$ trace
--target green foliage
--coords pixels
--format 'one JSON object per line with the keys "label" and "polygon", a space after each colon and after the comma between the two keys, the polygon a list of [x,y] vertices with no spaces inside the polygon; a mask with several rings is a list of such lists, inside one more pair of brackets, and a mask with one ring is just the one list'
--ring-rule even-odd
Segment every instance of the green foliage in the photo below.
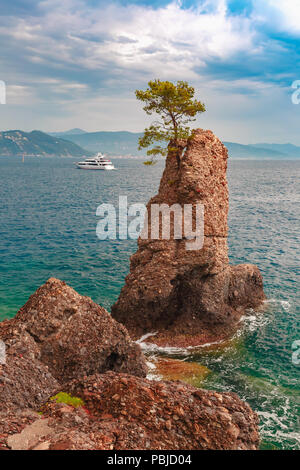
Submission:
{"label": "green foliage", "polygon": [[179,165],[180,160],[178,146],[180,139],[189,139],[193,133],[187,124],[195,120],[197,114],[205,112],[205,108],[204,104],[194,98],[195,90],[184,81],[178,81],[176,85],[168,81],[153,80],[155,81],[149,81],[147,91],[137,90],[136,95],[137,99],[145,103],[144,110],[148,115],[156,114],[160,116],[160,120],[156,121],[149,127],[145,129],[144,134],[139,140],[139,151],[145,148],[152,147],[146,152],[153,162],[158,155],[166,156],[169,150],[174,151]]}
{"label": "green foliage", "polygon": [[79,407],[83,407],[85,404],[83,400],[77,397],[74,397],[68,394],[63,392],[59,392],[58,394],[49,399],[54,401],[54,400],[58,403],[63,403],[67,405],[73,406],[75,408]]}

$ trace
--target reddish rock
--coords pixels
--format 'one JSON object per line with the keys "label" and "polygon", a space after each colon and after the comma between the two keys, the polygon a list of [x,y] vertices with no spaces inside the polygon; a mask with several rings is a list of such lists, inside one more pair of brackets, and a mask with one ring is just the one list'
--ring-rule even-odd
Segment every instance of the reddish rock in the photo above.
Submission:
{"label": "reddish rock", "polygon": [[[138,346],[131,341],[125,328],[112,319],[106,311],[88,299],[79,295],[64,283],[55,279],[51,279],[29,299],[14,319],[0,323],[0,339],[6,343],[6,364],[0,365],[0,449],[45,450],[68,450],[203,449],[257,449],[259,441],[256,414],[234,394],[221,394],[201,390],[179,382],[159,382],[140,378],[146,373],[145,360]],[[61,391],[82,399],[85,405],[76,408],[64,403],[59,403],[49,398]],[[106,370],[126,370],[135,376]]]}
{"label": "reddish rock", "polygon": [[209,374],[210,370],[204,366],[198,363],[194,362],[189,362],[181,360],[170,358],[156,356],[151,358],[151,362],[154,368],[151,371],[151,377],[158,379],[166,380],[171,381],[176,381],[180,380],[194,386],[199,386]]}
{"label": "reddish rock", "polygon": [[[57,381],[50,372],[47,366],[40,361],[40,352],[38,346],[32,337],[26,330],[26,328],[19,328],[14,319],[0,323],[0,339],[5,342],[6,348],[6,359],[5,364],[0,365],[0,412],[4,410],[34,408],[47,399],[50,395],[59,385]],[[1,433],[1,423],[0,425],[0,435]]]}
{"label": "reddish rock", "polygon": [[26,427],[36,421],[39,417],[38,413],[31,410],[19,410],[15,407],[10,409],[0,410],[0,450],[9,450],[9,446],[7,441],[9,438],[11,436],[20,434]]}
{"label": "reddish rock", "polygon": [[47,420],[47,425],[55,429],[50,436],[45,436],[45,441],[50,441],[50,449],[73,449],[142,450],[147,449],[158,450],[243,449],[257,449],[259,442],[257,427],[258,419],[256,414],[233,393],[218,393],[197,389],[179,382],[156,382],[127,375],[109,372],[104,374],[92,376],[85,380],[75,380],[63,387],[63,391],[82,398],[89,413],[85,413],[83,409],[74,409],[72,413],[60,413],[58,404],[51,402],[43,407],[44,416]]}
{"label": "reddish rock", "polygon": [[65,283],[57,279],[51,278],[31,296],[27,303],[22,307],[15,317],[14,322],[21,330],[25,329],[35,342],[40,352],[40,361],[48,367],[54,377],[61,383],[72,379],[112,370],[120,372],[125,372],[142,377],[146,375],[147,370],[144,357],[139,346],[132,342],[124,326],[116,322],[104,308],[96,304],[89,298],[80,295]]}
{"label": "reddish rock", "polygon": [[50,279],[32,295],[14,318],[0,323],[0,339],[6,344],[6,362],[0,366],[0,410],[36,408],[51,396],[61,383],[77,378],[111,370],[125,372],[144,377],[147,371],[145,359],[139,346],[131,341],[125,327],[114,320],[107,311],[88,298],[81,296],[63,282],[56,279]]}
{"label": "reddish rock", "polygon": [[228,338],[236,328],[245,309],[258,307],[265,298],[262,277],[258,268],[251,265],[229,266],[227,239],[228,232],[227,219],[229,203],[226,173],[228,153],[226,148],[212,132],[198,129],[182,154],[180,168],[178,168],[174,155],[170,152],[166,161],[166,166],[161,180],[158,194],[148,202],[148,213],[152,204],[191,204],[203,204],[205,209],[204,242],[203,249],[187,252],[185,239],[177,240],[172,236],[170,240],[139,239],[137,252],[131,257],[130,272],[117,302],[112,308],[112,316],[125,325],[132,337],[136,339],[149,332],[159,332],[148,341],[163,345],[196,345]]}

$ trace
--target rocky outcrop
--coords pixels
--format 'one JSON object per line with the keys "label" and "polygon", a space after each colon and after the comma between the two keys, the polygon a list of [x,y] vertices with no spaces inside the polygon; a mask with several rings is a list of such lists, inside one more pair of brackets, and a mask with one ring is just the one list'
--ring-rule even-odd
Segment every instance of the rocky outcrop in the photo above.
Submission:
{"label": "rocky outcrop", "polygon": [[108,373],[97,375],[84,379],[73,381],[62,388],[65,391],[84,400],[84,408],[76,408],[50,401],[42,407],[43,421],[38,418],[19,433],[8,438],[8,444],[12,449],[24,448],[24,444],[28,443],[28,448],[43,450],[146,450],[162,450],[247,449],[256,450],[259,443],[257,428],[258,419],[255,413],[233,393],[218,393],[201,390],[179,382],[159,382],[138,378],[125,374]]}
{"label": "rocky outcrop", "polygon": [[[30,335],[24,331],[19,331],[13,322],[4,322],[0,324],[0,339],[6,343],[6,363],[0,366],[0,411],[7,411],[11,409],[17,409],[36,408],[49,397],[54,390],[60,385],[51,373],[48,367],[39,360],[40,354],[38,347]],[[1,424],[0,426],[0,435],[1,433]]]}
{"label": "rocky outcrop", "polygon": [[49,367],[52,373],[58,380],[63,382],[80,377],[113,370],[119,372],[125,372],[139,376],[145,376],[147,369],[140,347],[131,341],[127,331],[122,325],[116,322],[104,308],[94,303],[90,298],[81,296],[74,290],[63,282],[52,278],[33,295],[15,317],[15,321],[20,325],[26,325],[26,330],[39,345],[40,355],[40,360]]}
{"label": "rocky outcrop", "polygon": [[105,310],[57,279],[51,279],[37,290],[13,319],[0,323],[0,337],[6,346],[6,362],[0,366],[0,450],[81,450],[196,449],[257,449],[259,440],[256,414],[234,394],[204,391],[176,380],[182,376],[188,382],[193,383],[195,375],[204,377],[209,371],[196,364],[183,364],[179,361],[156,358],[158,377],[164,376],[177,381],[145,380],[146,368],[145,359],[138,345],[132,342],[124,326],[118,324]]}
{"label": "rocky outcrop", "polygon": [[159,239],[155,240],[150,237],[138,240],[138,250],[131,258],[130,272],[117,302],[112,308],[112,316],[126,326],[132,337],[136,339],[151,332],[158,333],[150,339],[160,345],[196,345],[219,340],[229,337],[236,327],[245,309],[258,307],[264,299],[263,282],[259,269],[252,265],[229,266],[228,258],[227,237],[228,233],[227,219],[229,203],[226,174],[228,153],[226,148],[212,132],[198,129],[188,143],[182,143],[182,155],[179,169],[174,154],[170,151],[166,161],[166,166],[161,180],[158,194],[149,201],[147,208],[149,217],[152,204],[179,204],[204,205],[204,246],[200,249],[188,252],[185,239],[175,239],[172,235],[170,240]]}
{"label": "rocky outcrop", "polygon": [[63,282],[56,279],[50,279],[37,290],[20,310],[14,319],[0,323],[0,339],[6,344],[6,363],[0,366],[0,410],[14,406],[21,409],[29,407],[35,408],[49,397],[59,385],[72,379],[104,372],[110,370],[128,373],[142,377],[146,376],[147,369],[145,359],[139,346],[131,341],[125,327],[114,320],[105,309],[94,303],[91,299],[81,296]]}

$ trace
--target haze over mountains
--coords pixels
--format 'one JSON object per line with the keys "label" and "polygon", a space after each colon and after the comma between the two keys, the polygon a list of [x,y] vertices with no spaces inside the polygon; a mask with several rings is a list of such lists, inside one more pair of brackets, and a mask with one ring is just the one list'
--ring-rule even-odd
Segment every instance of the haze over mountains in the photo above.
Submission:
{"label": "haze over mountains", "polygon": [[[137,142],[142,133],[134,133],[125,131],[115,132],[86,132],[81,129],[73,129],[64,133],[63,132],[52,134],[71,141],[84,148],[93,152],[101,151],[111,155],[142,155],[146,153],[137,151]],[[224,142],[229,151],[230,157],[234,158],[269,159],[291,159],[300,158],[300,147],[289,144],[269,144],[265,143],[250,145],[246,145],[230,142]]]}
{"label": "haze over mountains", "polygon": [[[145,151],[138,151],[138,140],[142,133],[134,133],[126,131],[108,132],[87,132],[79,128],[75,128],[64,132],[46,133],[39,131],[33,131],[29,133],[18,130],[0,132],[0,156],[28,155],[39,156],[67,156],[78,157],[89,156],[94,153],[101,151],[111,156],[141,156],[145,155]],[[290,144],[275,144],[261,143],[250,145],[246,145],[230,142],[224,142],[228,149],[230,157],[234,159],[255,159],[259,160],[272,159],[296,159],[300,158],[300,147]]]}
{"label": "haze over mountains", "polygon": [[145,151],[142,152],[138,151],[138,140],[142,133],[133,133],[125,131],[121,131],[117,132],[99,132],[75,134],[60,134],[65,139],[69,140],[86,149],[93,152],[97,152],[101,151],[110,155],[131,155],[135,156],[140,155],[145,155]]}
{"label": "haze over mountains", "polygon": [[86,134],[87,132],[79,128],[74,128],[67,131],[61,132],[55,132],[49,133],[49,135],[59,137],[64,137],[70,135],[75,135]]}

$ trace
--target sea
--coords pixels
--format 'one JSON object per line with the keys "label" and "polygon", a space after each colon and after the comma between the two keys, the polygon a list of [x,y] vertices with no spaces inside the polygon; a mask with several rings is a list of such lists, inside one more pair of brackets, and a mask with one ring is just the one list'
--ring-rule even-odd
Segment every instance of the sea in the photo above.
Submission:
{"label": "sea", "polygon": [[[229,235],[230,260],[232,264],[249,262],[258,265],[263,275],[267,300],[262,312],[248,312],[241,329],[232,342],[219,349],[203,348],[196,353],[190,350],[164,350],[164,354],[188,361],[195,361],[207,367],[211,371],[201,386],[208,389],[235,392],[257,412],[260,419],[261,449],[300,449],[300,375],[299,242],[300,161],[285,161],[233,160],[229,162],[228,176],[230,192]],[[118,297],[129,269],[129,257],[136,251],[137,240],[98,240],[96,229],[99,218],[96,214],[97,207],[104,203],[118,206],[119,196],[127,196],[129,203],[146,203],[157,191],[164,164],[163,160],[151,167],[146,167],[140,159],[112,159],[117,169],[113,171],[81,171],[76,169],[72,158],[35,158],[1,157],[0,162],[0,260],[0,320],[13,317],[32,293],[50,277],[54,276],[65,281],[81,294],[86,295],[109,310]]]}

